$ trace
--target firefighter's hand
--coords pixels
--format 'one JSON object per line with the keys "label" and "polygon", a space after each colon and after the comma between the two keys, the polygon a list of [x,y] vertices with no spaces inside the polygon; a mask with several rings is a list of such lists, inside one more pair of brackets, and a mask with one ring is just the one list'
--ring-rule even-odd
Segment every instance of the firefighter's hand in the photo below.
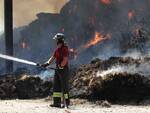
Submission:
{"label": "firefighter's hand", "polygon": [[36,66],[40,66],[42,64],[37,63]]}
{"label": "firefighter's hand", "polygon": [[50,64],[47,63],[43,63],[45,64],[41,64],[40,66],[45,68]]}
{"label": "firefighter's hand", "polygon": [[58,68],[58,69],[63,70],[65,68],[59,65]]}

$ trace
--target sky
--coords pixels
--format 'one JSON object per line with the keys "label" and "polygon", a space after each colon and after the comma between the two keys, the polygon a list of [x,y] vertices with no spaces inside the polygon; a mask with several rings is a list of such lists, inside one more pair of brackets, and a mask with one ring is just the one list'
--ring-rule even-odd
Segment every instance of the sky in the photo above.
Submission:
{"label": "sky", "polygon": [[[28,24],[32,21],[36,19],[36,14],[41,12],[54,13],[59,13],[61,8],[70,0],[13,0],[13,7],[14,23],[14,27],[18,27],[23,26]],[[4,0],[0,0],[0,32],[4,31],[3,30],[4,22],[3,20],[4,16],[3,12],[4,12],[3,8],[3,4]]]}
{"label": "sky", "polygon": [[4,27],[3,20],[4,16],[3,15],[3,11],[4,11],[2,6],[3,4],[3,0],[0,0],[0,34],[3,30],[3,25]]}

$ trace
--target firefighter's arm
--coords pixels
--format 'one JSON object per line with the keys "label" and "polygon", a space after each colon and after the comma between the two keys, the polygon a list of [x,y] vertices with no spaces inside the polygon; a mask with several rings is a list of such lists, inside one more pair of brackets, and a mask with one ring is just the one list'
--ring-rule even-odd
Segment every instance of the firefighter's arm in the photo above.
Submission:
{"label": "firefighter's arm", "polygon": [[61,61],[61,65],[59,66],[63,67],[67,64],[68,60],[68,57],[64,57],[62,63]]}
{"label": "firefighter's arm", "polygon": [[50,65],[51,64],[53,63],[55,59],[54,55],[50,57],[50,58],[46,63]]}
{"label": "firefighter's arm", "polygon": [[49,60],[43,64],[40,65],[40,66],[45,68],[51,64],[52,64],[55,59],[54,55],[53,57],[52,55]]}

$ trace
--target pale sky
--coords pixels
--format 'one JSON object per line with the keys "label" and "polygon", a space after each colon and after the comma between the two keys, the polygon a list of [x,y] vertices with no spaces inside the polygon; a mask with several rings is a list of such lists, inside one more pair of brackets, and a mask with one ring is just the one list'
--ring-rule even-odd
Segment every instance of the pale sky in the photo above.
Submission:
{"label": "pale sky", "polygon": [[4,24],[3,23],[3,19],[4,17],[2,11],[3,13],[2,3],[3,5],[3,0],[0,0],[0,34],[3,29]]}
{"label": "pale sky", "polygon": [[[14,12],[13,11],[14,15],[14,27],[18,27],[21,26],[26,25],[35,19],[36,19],[36,14],[40,12],[58,13],[59,13],[60,9],[70,0],[13,0],[14,10],[13,8]],[[4,19],[3,12],[4,12],[3,9],[3,1],[5,0],[0,0],[0,33],[3,29],[3,17]]]}

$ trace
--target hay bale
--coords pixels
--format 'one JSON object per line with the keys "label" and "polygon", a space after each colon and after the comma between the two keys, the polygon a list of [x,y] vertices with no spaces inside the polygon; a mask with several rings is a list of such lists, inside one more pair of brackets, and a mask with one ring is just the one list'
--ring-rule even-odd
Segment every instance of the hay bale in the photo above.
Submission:
{"label": "hay bale", "polygon": [[150,81],[148,77],[143,76],[139,74],[132,74],[124,72],[116,73],[111,73],[107,74],[105,78],[100,77],[102,76],[97,76],[97,72],[101,72],[105,70],[110,68],[113,65],[128,65],[132,64],[137,65],[147,62],[150,62],[149,59],[150,58],[139,59],[135,59],[128,57],[125,58],[121,57],[111,57],[110,59],[102,61],[103,60],[97,59],[93,60],[90,64],[80,66],[78,70],[76,72],[72,80],[71,89],[71,97],[87,98],[90,100],[105,100],[105,99],[109,101],[114,102],[120,101],[127,102],[131,101],[138,102],[144,99],[145,98],[150,97]]}
{"label": "hay bale", "polygon": [[17,98],[24,99],[39,98],[48,96],[52,87],[52,82],[44,81],[42,80],[38,77],[34,77],[26,75],[24,75],[17,77],[19,76],[9,75],[4,75],[0,77],[0,99],[12,99]]}

